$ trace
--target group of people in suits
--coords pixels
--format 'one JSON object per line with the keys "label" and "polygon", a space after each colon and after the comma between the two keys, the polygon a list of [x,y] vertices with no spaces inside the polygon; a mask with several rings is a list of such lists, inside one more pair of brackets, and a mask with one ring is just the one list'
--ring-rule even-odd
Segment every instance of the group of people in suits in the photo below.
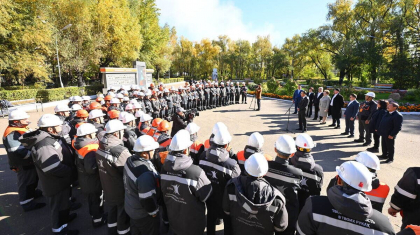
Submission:
{"label": "group of people in suits", "polygon": [[[385,160],[386,163],[392,163],[394,159],[395,139],[402,127],[403,117],[398,111],[398,103],[383,100],[375,101],[375,92],[368,92],[365,96],[365,101],[361,103],[357,102],[357,94],[350,94],[348,104],[344,112],[345,124],[345,131],[340,135],[347,135],[348,138],[354,138],[355,123],[358,119],[359,129],[359,138],[354,141],[368,147],[372,144],[372,135],[373,137],[374,145],[366,150],[374,153],[378,153],[380,143],[382,146],[382,155],[378,157]],[[299,130],[303,132],[307,132],[307,125],[306,118],[312,116],[312,106],[315,108],[313,120],[320,120],[320,124],[326,124],[326,120],[328,116],[332,116],[332,122],[329,126],[337,130],[341,128],[342,109],[344,104],[344,99],[340,92],[340,88],[335,88],[332,98],[329,90],[323,90],[323,87],[319,87],[317,93],[312,92],[315,88],[311,87],[306,91],[299,85],[293,96],[293,102],[295,106],[295,112],[292,114],[298,114],[299,122]]]}

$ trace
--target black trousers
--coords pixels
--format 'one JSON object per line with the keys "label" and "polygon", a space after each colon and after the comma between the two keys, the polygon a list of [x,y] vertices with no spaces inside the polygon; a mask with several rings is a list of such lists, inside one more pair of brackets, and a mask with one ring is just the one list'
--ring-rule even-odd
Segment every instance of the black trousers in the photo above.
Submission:
{"label": "black trousers", "polygon": [[303,130],[307,130],[307,124],[306,117],[305,113],[306,114],[305,110],[301,110],[298,112],[299,124],[299,128]]}
{"label": "black trousers", "polygon": [[118,205],[108,205],[108,215],[107,219],[108,227],[108,234],[110,235],[125,234],[130,234],[130,219],[128,215],[126,213],[124,207],[124,203],[122,203]]}
{"label": "black trousers", "polygon": [[51,197],[47,197],[47,200],[51,211],[52,231],[53,233],[58,234],[66,234],[68,227],[67,229],[67,224],[69,219],[70,205],[69,196],[70,198],[70,192],[71,188],[70,187],[68,188],[63,190]]}
{"label": "black trousers", "polygon": [[242,103],[245,103],[243,102],[247,103],[247,94],[246,93],[242,93]]}
{"label": "black trousers", "polygon": [[88,203],[89,211],[90,216],[91,214],[92,219],[92,223],[95,225],[100,225],[102,222],[103,218],[103,201],[101,197],[102,196],[102,192],[98,192],[96,193],[91,193],[87,194]]}
{"label": "black trousers", "polygon": [[234,104],[235,95],[232,93],[230,96],[230,104]]}
{"label": "black trousers", "polygon": [[319,105],[318,104],[313,107],[315,108],[314,115],[314,119],[317,119],[318,118],[319,110]]}
{"label": "black trousers", "polygon": [[345,132],[347,133],[351,133],[349,134],[354,135],[355,121],[356,120],[351,121],[350,118],[352,117],[346,116],[345,118],[345,122],[346,126],[345,127]]}
{"label": "black trousers", "polygon": [[374,134],[373,132],[374,146],[372,147],[376,148],[379,148],[380,142],[380,135],[379,135],[375,132]]}
{"label": "black trousers", "polygon": [[206,97],[203,101],[203,110],[205,110],[209,108],[209,99],[207,98]]}
{"label": "black trousers", "polygon": [[131,227],[131,235],[158,235],[160,234],[159,230],[160,226],[160,216],[158,212],[155,217],[149,216],[136,220],[131,219],[130,221]]}
{"label": "black trousers", "polygon": [[36,203],[34,201],[36,193],[36,189],[38,185],[38,178],[37,173],[35,167],[27,167],[19,166],[18,168],[17,177],[18,191],[20,204],[24,210],[32,208]]}
{"label": "black trousers", "polygon": [[382,155],[384,156],[388,156],[389,161],[390,160],[394,160],[395,143],[395,139],[389,139],[388,136],[382,136]]}
{"label": "black trousers", "polygon": [[307,117],[311,117],[312,115],[312,109],[313,103],[309,103],[307,112],[306,113]]}
{"label": "black trousers", "polygon": [[257,109],[260,110],[261,106],[261,99],[256,99],[257,101]]}
{"label": "black trousers", "polygon": [[336,118],[332,117],[332,119],[333,123],[331,124],[337,124],[337,126],[340,126],[340,118],[334,117]]}
{"label": "black trousers", "polygon": [[[369,124],[366,124],[364,119],[364,121],[362,121],[362,125],[364,133],[365,134],[364,139],[366,143],[371,143],[372,141],[372,133],[370,131]],[[360,126],[359,127],[359,133],[360,131]],[[360,125],[360,121],[359,124]],[[363,136],[362,134],[361,136]]]}
{"label": "black trousers", "polygon": [[235,103],[238,104],[239,104],[240,96],[240,94],[235,94]]}
{"label": "black trousers", "polygon": [[218,218],[222,218],[223,219],[224,229],[224,235],[228,235],[232,234],[232,231],[231,220],[230,216],[225,214],[220,208],[216,208],[218,207],[214,205],[211,205],[215,203],[210,203],[207,208],[207,235],[214,235],[217,233],[215,232],[216,226],[216,222]]}

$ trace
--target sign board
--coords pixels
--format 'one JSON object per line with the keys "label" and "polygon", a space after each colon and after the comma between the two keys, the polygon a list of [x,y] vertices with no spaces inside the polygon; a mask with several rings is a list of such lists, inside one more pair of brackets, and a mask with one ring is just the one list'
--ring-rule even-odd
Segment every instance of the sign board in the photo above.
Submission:
{"label": "sign board", "polygon": [[113,86],[117,86],[119,87],[122,85],[126,85],[130,86],[131,85],[136,84],[136,75],[135,73],[125,74],[114,74],[110,73],[105,75],[106,77],[106,83],[107,87]]}

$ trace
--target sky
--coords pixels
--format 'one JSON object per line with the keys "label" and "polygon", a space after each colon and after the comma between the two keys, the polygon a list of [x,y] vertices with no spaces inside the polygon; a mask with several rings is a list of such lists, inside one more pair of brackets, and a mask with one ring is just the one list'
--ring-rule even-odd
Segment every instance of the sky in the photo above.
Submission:
{"label": "sky", "polygon": [[233,40],[242,39],[254,42],[258,35],[264,36],[269,35],[273,45],[281,46],[284,42],[286,38],[290,38],[296,34],[301,34],[312,28],[316,28],[327,23],[326,17],[327,13],[327,4],[335,0],[261,0],[257,1],[245,0],[156,0],[157,7],[160,9],[160,23],[162,26],[166,23],[176,28],[178,37],[184,36],[192,41],[199,41],[204,38],[215,39],[220,35],[227,35]]}

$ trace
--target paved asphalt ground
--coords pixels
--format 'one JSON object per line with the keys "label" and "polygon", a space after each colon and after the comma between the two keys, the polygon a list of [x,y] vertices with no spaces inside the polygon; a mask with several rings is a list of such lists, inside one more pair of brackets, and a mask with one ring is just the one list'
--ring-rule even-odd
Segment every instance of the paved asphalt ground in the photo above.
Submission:
{"label": "paved asphalt ground", "polygon": [[[233,136],[232,143],[234,151],[240,151],[247,143],[248,136],[255,131],[261,132],[265,139],[264,151],[274,157],[274,141],[283,134],[287,124],[287,117],[286,112],[292,102],[268,99],[263,99],[261,111],[255,111],[249,108],[252,97],[248,97],[248,104],[233,105],[203,112],[194,121],[200,126],[199,139],[203,141],[210,136],[213,125],[219,121],[224,122]],[[1,142],[0,158],[0,234],[5,235],[38,234],[50,234],[51,229],[48,206],[36,211],[24,213],[19,204],[17,193],[16,176],[9,168],[5,149]],[[330,179],[336,175],[335,167],[347,160],[354,159],[355,155],[366,148],[341,135],[344,125],[340,131],[308,119],[308,132],[318,144],[313,151],[313,155],[317,163],[323,167],[325,175],[323,194],[325,196],[325,189]],[[392,188],[384,209],[385,215],[390,197],[394,191],[394,187],[408,167],[420,165],[417,155],[420,143],[420,116],[408,116],[404,116],[403,129],[396,140],[396,154],[394,163],[388,165],[382,164],[378,177]],[[78,216],[68,227],[72,229],[79,229],[82,234],[106,234],[106,226],[93,230],[85,198],[80,194],[80,189],[76,189],[74,193],[78,201],[82,203],[83,207],[77,210]],[[43,113],[30,110],[31,128],[35,128],[37,120]],[[400,231],[401,217],[395,218],[388,216],[396,231]],[[297,115],[291,115],[289,128],[294,131],[297,127]],[[7,126],[7,119],[0,118],[0,131],[2,134]],[[52,113],[54,108],[46,108],[45,113]],[[39,198],[38,202],[46,202],[45,198]],[[220,235],[223,228],[219,226]],[[297,135],[292,133],[290,135],[294,137]],[[332,121],[328,119],[328,125]]]}

